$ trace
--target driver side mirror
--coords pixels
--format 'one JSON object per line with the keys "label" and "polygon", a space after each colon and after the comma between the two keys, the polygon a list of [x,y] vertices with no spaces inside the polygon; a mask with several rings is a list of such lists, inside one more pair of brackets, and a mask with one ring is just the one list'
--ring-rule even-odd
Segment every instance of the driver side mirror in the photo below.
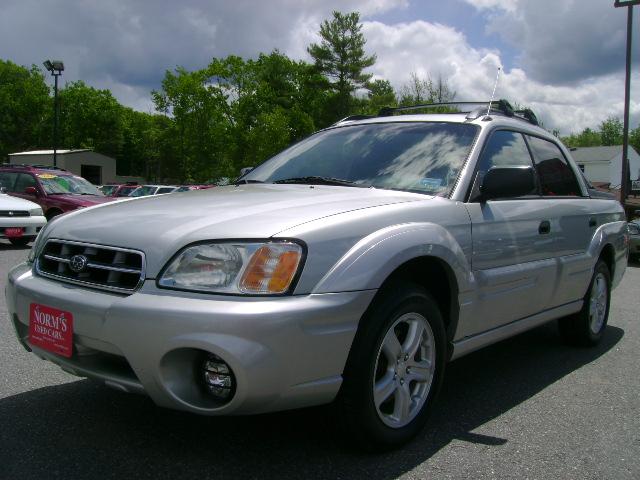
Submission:
{"label": "driver side mirror", "polygon": [[26,187],[24,191],[25,194],[34,196],[38,196],[38,193],[36,188],[32,186],[28,187]]}
{"label": "driver side mirror", "polygon": [[511,198],[534,194],[536,189],[534,171],[532,167],[524,166],[509,166],[507,167],[493,167],[485,174],[480,187],[481,197],[481,201],[499,198]]}
{"label": "driver side mirror", "polygon": [[7,191],[6,187],[0,187],[0,194],[3,194],[7,192]]}

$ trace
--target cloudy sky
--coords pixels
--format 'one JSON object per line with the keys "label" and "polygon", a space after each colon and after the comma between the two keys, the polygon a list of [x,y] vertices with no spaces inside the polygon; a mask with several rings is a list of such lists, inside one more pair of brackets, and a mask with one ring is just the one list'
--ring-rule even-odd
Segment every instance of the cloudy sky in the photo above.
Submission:
{"label": "cloudy sky", "polygon": [[[486,100],[490,95],[498,65],[504,69],[496,96],[531,106],[548,128],[556,128],[565,134],[596,126],[607,116],[623,117],[626,9],[613,9],[613,0],[194,0],[3,0],[0,21],[0,57],[23,65],[40,64],[46,57],[65,60],[64,81],[83,80],[94,87],[110,89],[121,102],[139,110],[153,111],[149,92],[159,86],[165,71],[179,65],[191,69],[205,67],[212,58],[234,54],[248,57],[277,49],[295,58],[309,60],[305,46],[316,40],[320,22],[331,15],[331,10],[360,11],[369,52],[377,54],[378,61],[370,70],[376,77],[388,79],[398,88],[408,81],[410,73],[447,77],[459,100]],[[634,42],[631,108],[633,128],[640,123],[640,41]],[[640,31],[640,8],[636,7],[635,28]]]}

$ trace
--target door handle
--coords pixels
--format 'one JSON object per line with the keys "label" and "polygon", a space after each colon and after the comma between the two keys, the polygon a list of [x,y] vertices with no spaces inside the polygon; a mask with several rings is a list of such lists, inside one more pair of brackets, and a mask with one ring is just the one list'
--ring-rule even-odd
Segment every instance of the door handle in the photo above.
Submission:
{"label": "door handle", "polygon": [[549,221],[545,220],[546,221],[542,221],[539,226],[539,234],[549,234],[551,229],[551,226]]}
{"label": "door handle", "polygon": [[597,222],[596,218],[592,217],[589,220],[589,227],[593,227],[597,226]]}

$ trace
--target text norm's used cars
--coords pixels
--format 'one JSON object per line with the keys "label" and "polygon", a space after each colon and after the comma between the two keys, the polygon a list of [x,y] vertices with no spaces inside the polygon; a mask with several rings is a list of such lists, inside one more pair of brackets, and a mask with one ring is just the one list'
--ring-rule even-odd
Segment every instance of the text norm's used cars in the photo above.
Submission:
{"label": "text norm's used cars", "polygon": [[376,118],[350,117],[297,143],[225,187],[137,199],[70,213],[49,223],[40,234],[27,262],[10,271],[6,292],[9,317],[24,348],[74,374],[89,377],[123,391],[147,393],[157,405],[208,415],[249,414],[333,403],[337,422],[363,448],[388,448],[408,441],[424,426],[449,360],[557,318],[562,335],[571,344],[596,345],[605,333],[612,290],[624,275],[628,252],[627,226],[621,205],[615,200],[592,198],[567,149],[537,123],[531,111],[515,112],[502,100],[487,115],[487,102],[461,113],[395,115],[389,110]]}

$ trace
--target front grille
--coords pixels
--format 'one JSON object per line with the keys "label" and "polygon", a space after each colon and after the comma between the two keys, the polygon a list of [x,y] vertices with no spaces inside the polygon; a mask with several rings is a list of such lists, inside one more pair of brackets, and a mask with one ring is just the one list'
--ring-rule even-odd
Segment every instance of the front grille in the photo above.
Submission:
{"label": "front grille", "polygon": [[38,259],[36,268],[38,273],[44,276],[64,281],[107,290],[123,292],[133,292],[139,287],[144,279],[144,254],[139,251],[115,247],[52,239],[47,242]]}
{"label": "front grille", "polygon": [[0,217],[29,217],[30,215],[29,211],[4,210],[0,210]]}

